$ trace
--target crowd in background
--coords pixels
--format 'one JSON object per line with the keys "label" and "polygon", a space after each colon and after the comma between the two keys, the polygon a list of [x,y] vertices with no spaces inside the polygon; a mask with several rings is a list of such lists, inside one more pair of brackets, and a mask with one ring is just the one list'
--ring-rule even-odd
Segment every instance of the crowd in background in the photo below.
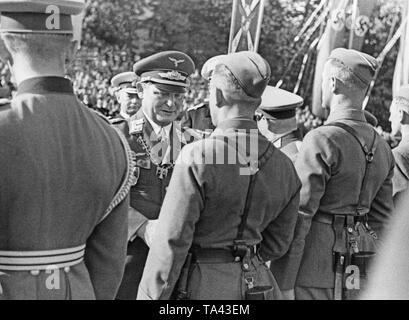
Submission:
{"label": "crowd in background", "polygon": [[[119,73],[132,70],[133,64],[140,59],[141,50],[134,35],[130,31],[130,25],[135,25],[142,20],[149,17],[150,13],[147,9],[155,0],[148,0],[121,1],[121,6],[117,0],[112,1],[94,0],[88,0],[87,14],[84,19],[81,49],[78,51],[76,60],[72,63],[68,70],[68,76],[72,79],[75,91],[81,101],[88,107],[96,110],[108,117],[113,117],[119,113],[119,107],[109,82],[113,76]],[[207,97],[207,83],[200,75],[198,69],[191,79],[191,86],[186,95],[185,109],[203,102]],[[298,123],[304,133],[323,124],[323,121],[313,115],[307,106],[297,111],[297,117]],[[10,73],[6,64],[0,61],[0,97],[10,97],[15,89],[10,79]],[[397,143],[389,134],[378,127],[378,131],[393,147]],[[110,24],[109,29],[103,24]]]}

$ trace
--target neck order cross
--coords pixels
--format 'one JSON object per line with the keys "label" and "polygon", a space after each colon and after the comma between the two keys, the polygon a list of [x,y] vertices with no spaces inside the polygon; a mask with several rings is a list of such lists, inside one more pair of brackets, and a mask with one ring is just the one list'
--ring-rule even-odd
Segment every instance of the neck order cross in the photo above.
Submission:
{"label": "neck order cross", "polygon": [[140,144],[146,153],[149,157],[152,163],[157,166],[156,174],[160,180],[162,180],[166,177],[168,176],[169,170],[173,169],[174,165],[174,163],[166,164],[163,165],[156,161],[152,155],[151,149],[143,137],[140,133],[137,138],[138,143]]}

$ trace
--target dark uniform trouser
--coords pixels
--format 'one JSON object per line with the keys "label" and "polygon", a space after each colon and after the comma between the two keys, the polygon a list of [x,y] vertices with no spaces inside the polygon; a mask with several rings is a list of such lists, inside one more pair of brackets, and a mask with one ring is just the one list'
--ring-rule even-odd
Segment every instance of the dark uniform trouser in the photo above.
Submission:
{"label": "dark uniform trouser", "polygon": [[116,297],[117,300],[136,300],[138,288],[142,277],[143,273],[149,250],[149,247],[144,243],[142,239],[138,238],[133,241],[134,242],[128,244],[127,261],[126,259],[125,269],[122,281]]}
{"label": "dark uniform trouser", "polygon": [[298,300],[333,300],[334,298],[334,289],[319,288],[303,287],[295,287],[295,299]]}

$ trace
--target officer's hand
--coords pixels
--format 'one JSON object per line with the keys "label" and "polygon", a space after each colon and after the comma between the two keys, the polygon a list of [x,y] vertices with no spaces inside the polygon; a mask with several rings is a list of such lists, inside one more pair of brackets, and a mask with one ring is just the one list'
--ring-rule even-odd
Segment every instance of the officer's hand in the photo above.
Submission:
{"label": "officer's hand", "polygon": [[284,300],[295,300],[295,294],[294,289],[290,289],[292,290],[283,290],[282,293]]}

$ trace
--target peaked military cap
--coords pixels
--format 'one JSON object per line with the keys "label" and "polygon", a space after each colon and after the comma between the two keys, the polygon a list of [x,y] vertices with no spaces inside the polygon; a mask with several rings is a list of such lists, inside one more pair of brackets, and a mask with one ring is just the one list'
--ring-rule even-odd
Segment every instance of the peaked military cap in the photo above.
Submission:
{"label": "peaked military cap", "polygon": [[262,101],[258,111],[263,114],[266,118],[275,119],[286,119],[294,117],[296,114],[296,108],[302,106],[304,102],[303,98],[297,95],[279,88],[267,86],[262,96]]}
{"label": "peaked military cap", "polygon": [[[84,1],[78,0],[0,0],[0,7],[1,17],[0,32],[23,33],[42,33],[65,34],[73,34],[73,27],[71,15],[75,15],[80,14],[85,7]],[[58,19],[52,19],[54,15],[58,15]]]}
{"label": "peaked military cap", "polygon": [[364,83],[368,85],[370,84],[372,80],[379,65],[376,59],[369,55],[353,49],[337,48],[332,51],[328,60],[335,60],[339,62],[346,67],[358,78]]}
{"label": "peaked military cap", "polygon": [[114,76],[111,80],[111,85],[116,88],[120,90],[124,90],[128,93],[133,94],[137,94],[138,90],[133,85],[133,84],[138,78],[134,72],[124,72]]}
{"label": "peaked military cap", "polygon": [[159,89],[172,92],[180,93],[184,93],[189,85],[189,76],[193,74],[195,70],[195,65],[192,59],[185,53],[177,51],[165,51],[150,56],[139,61],[134,64],[133,70],[140,78],[140,82],[153,82]]}
{"label": "peaked military cap", "polygon": [[[216,66],[220,64],[226,66],[236,79],[243,90],[249,97],[260,98],[269,82],[271,75],[271,69],[267,61],[255,52],[245,51],[235,53],[216,57],[216,60],[213,64],[213,71]],[[211,59],[209,59],[209,65]]]}
{"label": "peaked military cap", "polygon": [[398,98],[407,100],[409,103],[409,85],[404,85],[406,86],[401,86],[397,92],[394,98],[394,99],[398,99]]}

